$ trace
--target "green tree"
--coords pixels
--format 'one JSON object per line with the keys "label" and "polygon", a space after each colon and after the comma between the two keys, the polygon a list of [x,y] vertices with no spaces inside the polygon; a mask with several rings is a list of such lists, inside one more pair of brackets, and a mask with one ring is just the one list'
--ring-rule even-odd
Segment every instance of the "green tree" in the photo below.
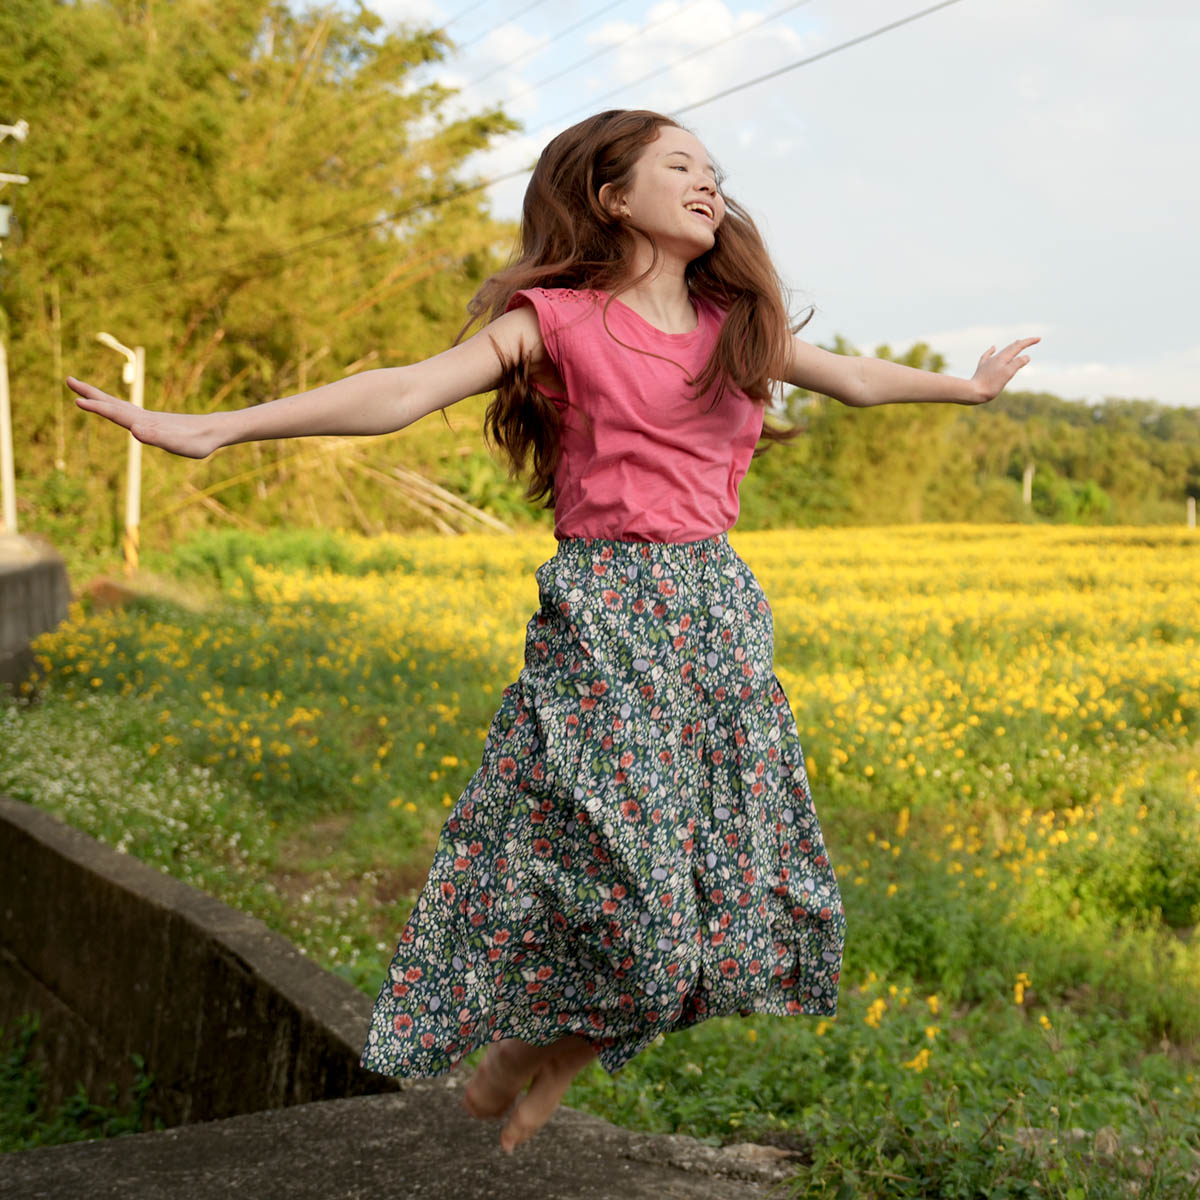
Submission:
{"label": "green tree", "polygon": [[[69,372],[121,393],[120,359],[93,340],[99,329],[147,349],[147,405],[196,412],[265,401],[367,367],[411,361],[445,348],[463,321],[466,299],[495,265],[513,230],[490,219],[480,192],[447,199],[473,181],[460,178],[464,159],[515,127],[499,110],[453,121],[441,117],[447,90],[413,82],[413,71],[443,55],[449,42],[440,31],[388,28],[365,7],[298,12],[268,0],[99,0],[84,4],[15,0],[0,11],[1,120],[29,120],[24,167],[33,180],[19,199],[24,243],[9,254],[0,305],[8,318],[19,473],[28,481],[60,472],[84,483],[83,511],[98,540],[111,539],[122,487],[123,436],[78,413],[60,379]],[[252,508],[258,521],[342,515],[369,524],[380,509],[379,486],[337,470],[319,470],[296,488],[295,443],[235,447],[202,464],[147,454],[143,504],[146,526],[163,541],[221,509],[232,515]],[[223,489],[220,482],[240,474],[246,481]]]}

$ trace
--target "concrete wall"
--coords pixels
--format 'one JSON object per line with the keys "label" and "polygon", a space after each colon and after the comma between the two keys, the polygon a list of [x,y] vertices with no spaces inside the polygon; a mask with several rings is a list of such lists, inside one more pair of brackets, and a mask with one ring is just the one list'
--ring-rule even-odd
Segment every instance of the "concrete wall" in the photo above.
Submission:
{"label": "concrete wall", "polygon": [[131,1053],[142,1054],[155,1081],[151,1112],[173,1126],[323,1099],[399,1090],[398,1081],[362,1070],[357,1063],[371,1008],[370,999],[346,982],[320,969],[261,923],[74,830],[33,807],[0,796],[0,1025],[10,1028],[21,1013],[40,1013],[42,1050],[54,1101],[69,1093],[82,1080],[94,1100],[104,1101],[109,1081],[127,1089],[134,1079]]}
{"label": "concrete wall", "polygon": [[18,535],[0,534],[0,684],[11,684],[26,679],[35,663],[28,644],[41,633],[54,629],[68,614],[70,591],[64,563],[47,543]]}

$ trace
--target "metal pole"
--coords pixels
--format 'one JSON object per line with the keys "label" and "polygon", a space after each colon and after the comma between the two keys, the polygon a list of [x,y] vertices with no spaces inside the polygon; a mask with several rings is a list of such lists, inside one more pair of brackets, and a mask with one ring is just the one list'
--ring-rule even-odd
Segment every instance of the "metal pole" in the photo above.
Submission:
{"label": "metal pole", "polygon": [[2,498],[4,531],[9,534],[17,534],[17,514],[16,507],[13,444],[6,350],[4,344],[0,340],[0,474]]}
{"label": "metal pole", "polygon": [[[129,438],[129,459],[127,476],[126,511],[124,541],[125,575],[132,575],[139,565],[140,513],[141,468],[142,464],[142,444],[130,433]],[[144,409],[144,376],[145,354],[144,347],[139,346],[134,349],[132,392],[131,398],[135,408]]]}

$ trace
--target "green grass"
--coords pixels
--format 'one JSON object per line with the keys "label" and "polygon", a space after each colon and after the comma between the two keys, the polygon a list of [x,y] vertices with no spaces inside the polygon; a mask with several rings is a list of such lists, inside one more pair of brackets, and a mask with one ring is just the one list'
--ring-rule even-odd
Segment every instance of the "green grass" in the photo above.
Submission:
{"label": "green grass", "polygon": [[137,1075],[127,1103],[122,1103],[114,1086],[109,1087],[109,1104],[103,1105],[92,1102],[81,1083],[63,1104],[50,1105],[42,1070],[35,1060],[34,1046],[39,1034],[39,1020],[29,1015],[10,1029],[0,1028],[0,1154],[84,1140],[115,1137],[148,1129],[147,1107],[154,1083],[139,1055],[132,1056]]}

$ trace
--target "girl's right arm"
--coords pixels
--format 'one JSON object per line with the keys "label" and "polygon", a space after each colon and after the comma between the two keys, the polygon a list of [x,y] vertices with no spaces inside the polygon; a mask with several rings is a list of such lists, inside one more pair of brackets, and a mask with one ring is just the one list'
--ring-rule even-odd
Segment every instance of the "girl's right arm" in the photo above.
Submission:
{"label": "girl's right arm", "polygon": [[222,447],[248,441],[320,435],[376,435],[400,430],[428,414],[498,386],[504,363],[531,354],[534,368],[545,362],[545,351],[535,310],[526,304],[502,316],[463,343],[426,360],[407,366],[369,370],[309,391],[243,409],[206,414],[183,414],[140,409],[70,376],[67,384],[78,394],[77,405],[128,429],[137,440],[185,457],[203,458]]}

